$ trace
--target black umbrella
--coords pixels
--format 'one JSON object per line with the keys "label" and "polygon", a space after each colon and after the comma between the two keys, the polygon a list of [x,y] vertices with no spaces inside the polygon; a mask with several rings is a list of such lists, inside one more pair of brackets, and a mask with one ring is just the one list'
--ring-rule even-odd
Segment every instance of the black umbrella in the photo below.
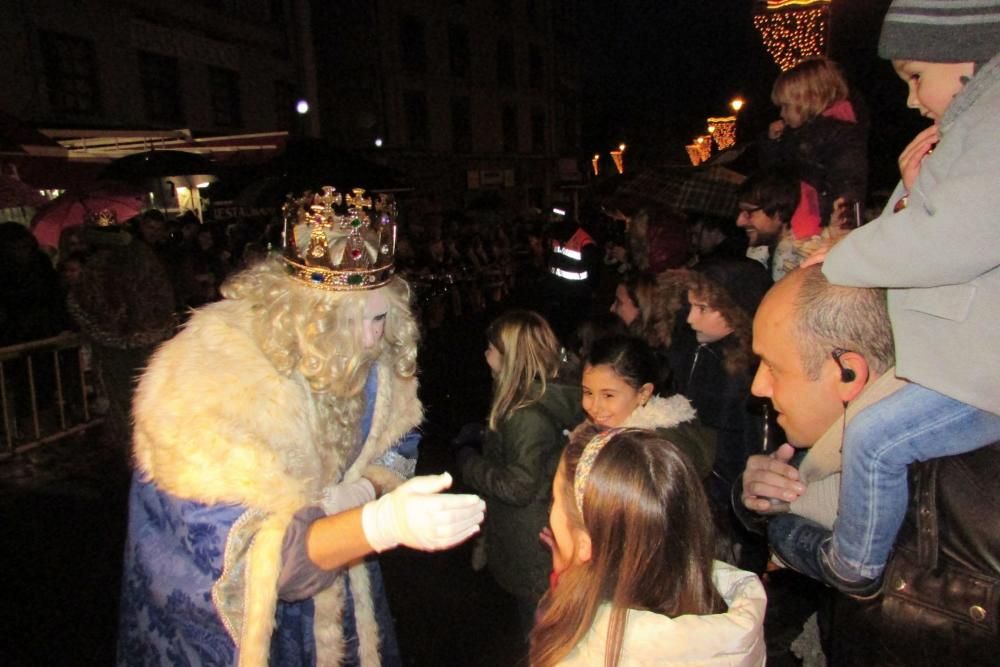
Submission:
{"label": "black umbrella", "polygon": [[207,158],[199,154],[180,150],[153,150],[131,154],[113,161],[105,167],[99,175],[100,179],[118,180],[130,182],[147,179],[200,174],[214,174],[216,170],[214,164]]}
{"label": "black umbrella", "polygon": [[401,173],[389,167],[375,163],[351,152],[334,148],[322,140],[312,139],[298,139],[288,143],[284,152],[267,163],[261,170],[261,175],[245,187],[236,197],[238,205],[254,207],[276,207],[283,203],[288,194],[300,195],[307,190],[318,191],[323,185],[332,185],[342,192],[347,192],[354,188],[363,188],[370,192],[396,192],[412,190]]}

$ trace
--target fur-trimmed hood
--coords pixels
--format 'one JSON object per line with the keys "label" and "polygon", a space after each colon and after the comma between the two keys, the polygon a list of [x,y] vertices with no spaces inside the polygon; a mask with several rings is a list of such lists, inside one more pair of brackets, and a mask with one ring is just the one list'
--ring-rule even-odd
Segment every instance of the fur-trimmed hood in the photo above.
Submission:
{"label": "fur-trimmed hood", "polygon": [[672,428],[682,423],[694,420],[696,416],[696,412],[689,399],[679,394],[668,397],[652,396],[646,404],[635,409],[622,425],[621,427],[646,429],[651,430]]}
{"label": "fur-trimmed hood", "polygon": [[717,444],[715,432],[702,424],[697,418],[696,412],[689,399],[679,393],[669,397],[653,396],[646,404],[635,409],[629,417],[622,423],[620,427],[653,430],[669,440],[690,459],[699,477],[703,479],[709,475],[714,465]]}

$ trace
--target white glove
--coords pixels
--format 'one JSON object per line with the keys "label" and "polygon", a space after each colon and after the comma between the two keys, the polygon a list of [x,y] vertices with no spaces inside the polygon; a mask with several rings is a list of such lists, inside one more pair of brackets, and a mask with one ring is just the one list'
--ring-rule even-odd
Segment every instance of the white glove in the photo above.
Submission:
{"label": "white glove", "polygon": [[366,504],[362,511],[362,525],[366,538],[375,551],[380,552],[402,545],[425,551],[443,550],[457,545],[478,532],[485,515],[485,502],[477,496],[470,494],[461,495],[440,493],[453,484],[449,473],[438,475],[415,477],[379,499]]}
{"label": "white glove", "polygon": [[362,505],[375,499],[376,493],[373,484],[367,479],[363,477],[353,482],[330,485],[323,489],[319,504],[327,515],[334,515]]}

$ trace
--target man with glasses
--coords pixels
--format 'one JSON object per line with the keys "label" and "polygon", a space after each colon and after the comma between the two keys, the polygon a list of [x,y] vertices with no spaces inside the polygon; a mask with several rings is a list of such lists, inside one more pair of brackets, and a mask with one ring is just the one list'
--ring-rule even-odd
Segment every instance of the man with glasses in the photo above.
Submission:
{"label": "man with glasses", "polygon": [[800,238],[792,227],[792,220],[800,206],[801,186],[798,180],[785,172],[775,169],[767,169],[753,174],[740,185],[738,192],[738,215],[735,223],[746,232],[749,244],[747,256],[764,264],[775,281],[779,280],[787,273],[796,267],[820,245],[821,237],[807,232]]}

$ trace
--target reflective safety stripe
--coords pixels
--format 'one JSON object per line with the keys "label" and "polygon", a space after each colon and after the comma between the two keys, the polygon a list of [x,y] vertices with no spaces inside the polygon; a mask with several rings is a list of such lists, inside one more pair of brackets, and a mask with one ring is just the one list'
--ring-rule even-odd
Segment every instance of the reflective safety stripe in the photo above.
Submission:
{"label": "reflective safety stripe", "polygon": [[550,269],[551,273],[559,277],[569,280],[578,281],[588,279],[588,271],[568,271],[554,267]]}
{"label": "reflective safety stripe", "polygon": [[582,251],[574,250],[562,245],[554,244],[553,249],[554,252],[565,256],[576,261],[582,261]]}

